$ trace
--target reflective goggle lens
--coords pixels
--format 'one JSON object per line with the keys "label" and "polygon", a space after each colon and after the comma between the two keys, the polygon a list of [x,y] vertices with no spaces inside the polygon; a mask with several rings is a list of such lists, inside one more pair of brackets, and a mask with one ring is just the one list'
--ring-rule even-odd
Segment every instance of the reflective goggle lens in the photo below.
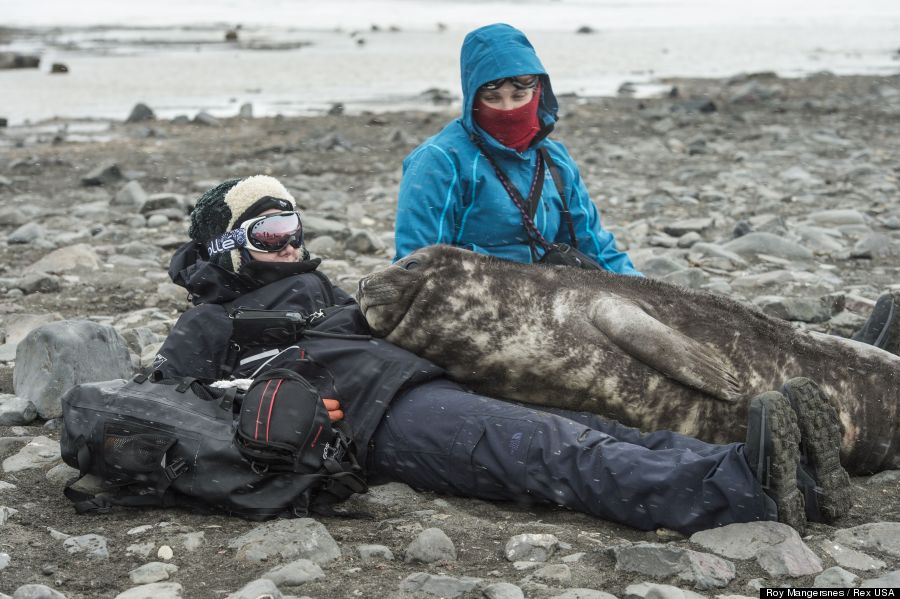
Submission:
{"label": "reflective goggle lens", "polygon": [[510,82],[517,89],[523,90],[536,88],[539,80],[538,75],[527,75],[525,76],[511,77],[503,78],[487,82],[481,86],[481,90],[493,91],[502,87],[506,82]]}
{"label": "reflective goggle lens", "polygon": [[249,223],[246,229],[248,242],[253,248],[269,252],[279,251],[292,242],[296,243],[295,248],[302,244],[302,223],[299,216],[296,212],[284,212],[276,214],[267,215]]}

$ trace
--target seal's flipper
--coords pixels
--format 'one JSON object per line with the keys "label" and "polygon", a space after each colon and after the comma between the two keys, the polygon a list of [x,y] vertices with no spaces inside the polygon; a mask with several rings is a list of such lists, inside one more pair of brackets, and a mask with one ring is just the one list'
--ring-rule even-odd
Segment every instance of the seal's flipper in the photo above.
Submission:
{"label": "seal's flipper", "polygon": [[714,351],[654,318],[633,302],[616,297],[607,296],[595,299],[589,311],[590,322],[618,346],[636,359],[683,384],[695,388],[723,401],[734,402],[742,397],[739,381],[726,362],[719,358]]}

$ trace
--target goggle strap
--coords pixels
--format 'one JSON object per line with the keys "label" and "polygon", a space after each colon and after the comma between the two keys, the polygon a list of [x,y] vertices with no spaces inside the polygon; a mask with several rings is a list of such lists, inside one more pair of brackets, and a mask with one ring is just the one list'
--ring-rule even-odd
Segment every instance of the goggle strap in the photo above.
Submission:
{"label": "goggle strap", "polygon": [[238,248],[245,247],[246,243],[246,234],[243,229],[239,228],[224,233],[208,242],[206,247],[208,255],[211,257],[219,254],[226,253]]}

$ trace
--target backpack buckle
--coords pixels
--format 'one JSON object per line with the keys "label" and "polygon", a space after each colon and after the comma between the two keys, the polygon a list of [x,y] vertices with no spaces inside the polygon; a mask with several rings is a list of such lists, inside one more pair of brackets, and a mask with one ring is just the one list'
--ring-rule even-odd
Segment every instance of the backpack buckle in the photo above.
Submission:
{"label": "backpack buckle", "polygon": [[188,470],[188,466],[185,460],[181,458],[178,458],[164,468],[164,474],[170,482],[174,480],[183,474]]}

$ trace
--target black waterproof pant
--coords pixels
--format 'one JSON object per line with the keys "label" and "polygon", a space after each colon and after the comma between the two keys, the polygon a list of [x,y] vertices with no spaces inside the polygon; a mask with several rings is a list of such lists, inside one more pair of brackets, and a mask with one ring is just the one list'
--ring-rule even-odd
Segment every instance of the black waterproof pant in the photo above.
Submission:
{"label": "black waterproof pant", "polygon": [[593,414],[530,407],[473,394],[450,381],[440,379],[415,387],[393,401],[375,435],[369,455],[369,480],[374,484],[397,480],[418,489],[491,500],[552,503],[641,529],[667,528],[688,533],[721,525],[767,519],[766,498],[743,455],[743,444],[714,445],[665,430],[646,434]]}

